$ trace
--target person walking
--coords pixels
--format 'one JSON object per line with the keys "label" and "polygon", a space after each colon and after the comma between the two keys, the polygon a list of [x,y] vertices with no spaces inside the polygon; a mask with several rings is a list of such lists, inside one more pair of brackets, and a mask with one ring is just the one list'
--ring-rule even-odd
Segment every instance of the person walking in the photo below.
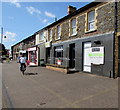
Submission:
{"label": "person walking", "polygon": [[[20,71],[21,71],[25,71],[26,69],[26,59],[23,54],[22,54],[20,58]],[[24,68],[25,70],[22,69]],[[24,76],[24,72],[23,73]]]}

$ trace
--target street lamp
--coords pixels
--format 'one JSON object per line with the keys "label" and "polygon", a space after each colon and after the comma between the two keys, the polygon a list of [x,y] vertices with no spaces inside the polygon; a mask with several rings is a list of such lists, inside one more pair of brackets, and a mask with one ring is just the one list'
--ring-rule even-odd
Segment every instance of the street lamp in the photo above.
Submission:
{"label": "street lamp", "polygon": [[[2,47],[3,35],[3,27],[1,27],[1,46],[0,50],[1,48],[0,53],[0,62],[2,62]],[[3,37],[6,38],[6,36]]]}
{"label": "street lamp", "polygon": [[1,43],[2,45],[3,33],[3,27],[1,27]]}
{"label": "street lamp", "polygon": [[[1,27],[1,45],[3,40],[3,27]],[[5,39],[7,37],[5,36],[4,36]]]}

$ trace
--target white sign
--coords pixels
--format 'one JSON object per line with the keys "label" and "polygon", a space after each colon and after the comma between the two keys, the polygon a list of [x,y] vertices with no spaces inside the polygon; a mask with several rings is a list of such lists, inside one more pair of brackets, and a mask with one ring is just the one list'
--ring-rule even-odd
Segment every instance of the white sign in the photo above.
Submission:
{"label": "white sign", "polygon": [[46,42],[45,45],[46,48],[51,47],[51,42]]}
{"label": "white sign", "polygon": [[28,51],[35,51],[36,49],[36,47],[32,47],[34,48],[28,48]]}
{"label": "white sign", "polygon": [[104,64],[104,47],[91,47],[91,52],[89,54],[90,62],[93,64],[98,64],[96,65]]}
{"label": "white sign", "polygon": [[19,53],[26,53],[26,50],[20,50]]}

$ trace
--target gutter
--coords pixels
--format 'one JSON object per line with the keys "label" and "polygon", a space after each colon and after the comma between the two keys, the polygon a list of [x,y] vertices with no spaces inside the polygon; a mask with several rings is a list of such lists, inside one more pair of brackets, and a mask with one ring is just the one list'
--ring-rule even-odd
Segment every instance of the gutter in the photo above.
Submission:
{"label": "gutter", "polygon": [[117,78],[115,71],[115,53],[116,55],[115,51],[115,47],[116,49],[115,44],[117,42],[115,42],[117,30],[117,0],[113,1],[115,2],[114,5],[114,30],[113,43],[113,78]]}

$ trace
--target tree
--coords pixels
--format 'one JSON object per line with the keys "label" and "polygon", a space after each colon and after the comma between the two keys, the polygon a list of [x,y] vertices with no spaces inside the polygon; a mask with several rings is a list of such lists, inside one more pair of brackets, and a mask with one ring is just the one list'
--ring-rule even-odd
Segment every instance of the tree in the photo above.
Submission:
{"label": "tree", "polygon": [[4,45],[0,43],[0,56],[3,55],[1,56],[5,55],[6,57],[7,52],[5,46]]}

